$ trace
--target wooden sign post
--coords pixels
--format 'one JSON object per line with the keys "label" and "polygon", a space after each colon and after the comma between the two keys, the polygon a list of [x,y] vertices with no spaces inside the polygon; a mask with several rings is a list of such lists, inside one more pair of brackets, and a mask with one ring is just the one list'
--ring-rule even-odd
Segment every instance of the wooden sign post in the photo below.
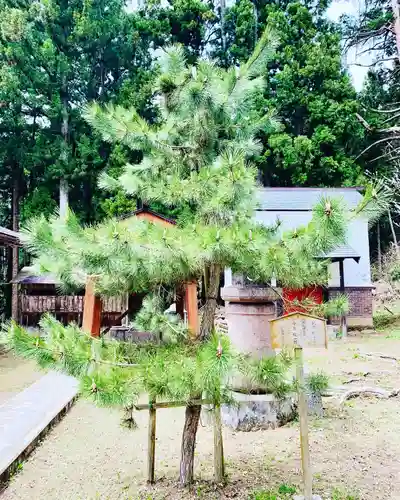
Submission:
{"label": "wooden sign post", "polygon": [[305,500],[312,500],[312,476],[310,456],[309,443],[308,414],[308,410],[306,397],[304,389],[304,374],[303,351],[303,347],[295,347],[294,349],[296,366],[296,374],[298,390],[298,408],[300,428],[300,439],[301,455],[304,489],[304,496]]}
{"label": "wooden sign post", "polygon": [[312,476],[309,444],[308,411],[305,390],[303,351],[303,347],[327,347],[327,333],[326,320],[313,316],[307,314],[295,312],[270,321],[272,348],[277,349],[287,347],[294,348],[294,353],[296,365],[296,375],[298,391],[298,407],[300,427],[300,442],[304,489],[304,500],[312,500]]}

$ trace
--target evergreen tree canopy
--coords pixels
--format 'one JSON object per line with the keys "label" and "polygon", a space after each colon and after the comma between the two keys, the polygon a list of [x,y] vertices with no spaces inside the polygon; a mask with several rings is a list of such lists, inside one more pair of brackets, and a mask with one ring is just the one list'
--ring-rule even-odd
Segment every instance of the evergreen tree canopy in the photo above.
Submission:
{"label": "evergreen tree canopy", "polygon": [[262,74],[271,55],[271,34],[266,30],[250,60],[238,70],[234,68],[224,70],[207,61],[199,61],[196,66],[187,66],[183,51],[179,46],[170,47],[160,58],[161,73],[156,87],[162,119],[152,126],[134,110],[110,105],[103,108],[96,104],[86,109],[87,120],[110,142],[118,142],[135,151],[141,150],[144,158],[139,164],[126,166],[123,174],[117,180],[105,174],[100,181],[104,187],[137,196],[149,204],[156,202],[167,207],[175,207],[180,215],[175,226],[164,228],[142,220],[112,221],[91,227],[81,228],[72,212],[64,223],[54,216],[49,222],[43,216],[30,222],[27,234],[30,247],[37,255],[42,270],[53,272],[68,284],[83,285],[88,275],[95,276],[99,293],[111,295],[153,289],[162,284],[171,284],[200,276],[206,266],[230,267],[235,271],[245,272],[252,278],[265,281],[274,276],[287,285],[297,286],[326,281],[326,265],[314,259],[321,253],[344,241],[346,226],[345,208],[340,200],[323,200],[315,207],[313,220],[307,227],[280,235],[277,227],[265,228],[254,222],[253,215],[257,205],[256,186],[256,170],[251,161],[259,152],[261,146],[255,135],[261,131],[274,129],[278,123],[272,112],[256,112],[253,103],[264,89]]}

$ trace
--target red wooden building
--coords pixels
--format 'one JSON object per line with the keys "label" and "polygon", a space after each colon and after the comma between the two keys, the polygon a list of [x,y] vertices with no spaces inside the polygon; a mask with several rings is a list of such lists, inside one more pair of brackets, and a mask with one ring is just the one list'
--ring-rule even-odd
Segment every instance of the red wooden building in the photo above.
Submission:
{"label": "red wooden building", "polygon": [[[54,277],[49,275],[35,276],[30,267],[24,267],[12,280],[13,287],[18,287],[18,312],[16,318],[23,326],[36,327],[43,313],[51,313],[60,321],[65,324],[72,322],[82,325],[83,329],[95,335],[99,335],[101,328],[107,328],[122,325],[128,315],[134,313],[141,308],[142,296],[135,295],[103,298],[94,295],[94,281],[88,277],[86,288],[79,291],[73,295],[67,295],[60,293],[58,280]],[[186,316],[190,329],[197,334],[198,325],[197,282],[183,284],[181,294],[177,294],[176,311],[183,317],[186,309]],[[166,226],[175,225],[174,221],[145,207],[123,217],[124,221],[134,217],[143,218],[154,224],[161,224]],[[15,232],[12,236],[12,244],[16,244]]]}

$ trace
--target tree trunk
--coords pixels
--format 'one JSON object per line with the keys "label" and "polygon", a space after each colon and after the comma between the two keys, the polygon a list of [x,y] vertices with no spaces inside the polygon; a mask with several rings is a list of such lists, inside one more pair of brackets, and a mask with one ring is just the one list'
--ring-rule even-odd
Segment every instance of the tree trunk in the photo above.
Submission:
{"label": "tree trunk", "polygon": [[254,45],[253,50],[254,50],[257,44],[258,38],[258,15],[257,6],[254,0],[253,2],[253,6],[254,24]]}
{"label": "tree trunk", "polygon": [[389,209],[388,211],[388,215],[389,223],[393,239],[393,241],[397,257],[400,257],[398,244],[396,235],[392,219],[391,214]]}
{"label": "tree trunk", "polygon": [[60,217],[64,220],[67,215],[67,214],[69,203],[69,189],[68,182],[64,179],[60,179],[59,190],[59,207]]}
{"label": "tree trunk", "polygon": [[221,33],[221,44],[224,55],[225,57],[226,49],[226,42],[225,21],[226,1],[227,0],[220,0],[221,20],[220,19]]}
{"label": "tree trunk", "polygon": [[378,260],[378,264],[379,280],[382,276],[382,262],[381,243],[380,224],[378,220],[377,229],[377,248]]}
{"label": "tree trunk", "polygon": [[[12,203],[12,230],[17,232],[19,231],[20,209],[20,194],[19,177],[16,172],[13,180]],[[14,321],[19,321],[18,300],[18,284],[12,284],[12,288],[11,315]],[[17,245],[12,248],[12,278],[14,279],[18,273],[19,267],[19,249]]]}
{"label": "tree trunk", "polygon": [[207,275],[206,288],[206,299],[202,314],[199,337],[201,340],[205,340],[209,338],[214,326],[214,319],[216,308],[219,288],[220,280],[220,266],[211,265],[205,273]]}
{"label": "tree trunk", "polygon": [[197,431],[201,410],[201,405],[195,406],[187,406],[185,413],[185,423],[183,431],[181,447],[180,478],[180,484],[183,486],[189,486],[193,481],[194,457]]}
{"label": "tree trunk", "polygon": [[[62,163],[66,166],[68,162],[68,146],[69,126],[68,105],[68,101],[66,85],[64,85],[62,91],[62,101],[63,105],[62,110],[62,119],[61,132],[63,139]],[[59,210],[61,218],[65,218],[67,214],[68,208],[68,200],[69,188],[67,180],[65,178],[61,178],[59,188]]]}
{"label": "tree trunk", "polygon": [[[186,406],[185,421],[182,438],[180,470],[180,485],[185,486],[190,485],[193,481],[194,454],[195,450],[197,430],[201,412],[201,406]],[[199,336],[202,341],[207,340],[210,336],[214,326],[214,319],[217,301],[220,279],[220,267],[213,265],[207,269],[205,273],[207,277],[206,300],[204,304]],[[192,395],[192,399],[201,399],[202,394]]]}
{"label": "tree trunk", "polygon": [[400,60],[400,20],[399,7],[398,0],[393,0],[391,1],[393,16],[394,21],[393,24],[393,28],[396,40],[397,54],[398,59]]}

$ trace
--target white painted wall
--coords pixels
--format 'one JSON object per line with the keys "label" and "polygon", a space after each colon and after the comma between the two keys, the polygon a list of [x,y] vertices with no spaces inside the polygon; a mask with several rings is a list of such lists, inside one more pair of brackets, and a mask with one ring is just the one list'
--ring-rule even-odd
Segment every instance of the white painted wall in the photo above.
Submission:
{"label": "white painted wall", "polygon": [[[369,250],[368,223],[365,219],[359,218],[349,225],[347,237],[347,244],[353,248],[361,257],[358,264],[352,259],[346,259],[344,262],[344,268],[345,286],[360,287],[367,286],[371,286],[371,280]],[[300,212],[260,211],[256,211],[256,220],[261,223],[267,225],[273,225],[276,221],[278,217],[281,221],[281,230],[284,231],[305,225],[309,223],[312,217],[312,213],[308,211]],[[330,275],[329,286],[334,287],[340,286],[339,275],[339,263],[334,263],[330,265]]]}

